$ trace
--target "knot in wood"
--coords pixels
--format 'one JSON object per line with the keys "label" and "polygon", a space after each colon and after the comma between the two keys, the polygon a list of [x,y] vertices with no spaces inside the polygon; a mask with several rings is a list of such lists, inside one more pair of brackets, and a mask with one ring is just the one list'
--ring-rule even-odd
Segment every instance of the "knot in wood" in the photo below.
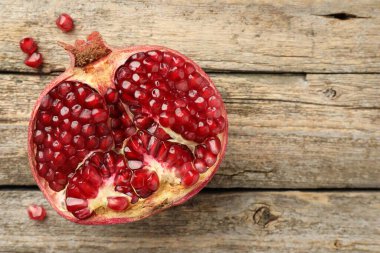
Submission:
{"label": "knot in wood", "polygon": [[253,219],[255,223],[263,227],[266,227],[269,223],[278,219],[278,216],[275,215],[271,213],[270,209],[266,206],[262,206],[256,210],[253,216]]}

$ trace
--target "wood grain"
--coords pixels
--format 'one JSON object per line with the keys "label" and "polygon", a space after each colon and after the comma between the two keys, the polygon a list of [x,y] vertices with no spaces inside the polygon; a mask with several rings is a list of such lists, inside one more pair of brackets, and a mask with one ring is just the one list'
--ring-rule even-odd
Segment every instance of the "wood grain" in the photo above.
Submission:
{"label": "wood grain", "polygon": [[[380,85],[380,75],[358,74],[346,75],[326,74],[294,75],[236,74],[213,74],[212,77],[226,102],[230,123],[230,138],[224,162],[209,187],[229,188],[234,187],[257,188],[380,188]],[[0,94],[0,185],[29,185],[34,184],[28,168],[26,151],[27,123],[32,106],[39,93],[52,77],[48,76],[16,75],[0,75],[0,82],[5,92]]]}
{"label": "wood grain", "polygon": [[219,194],[202,193],[182,206],[173,208],[140,222],[103,227],[83,226],[71,223],[60,217],[49,207],[47,220],[41,223],[29,220],[25,208],[32,203],[42,203],[47,207],[46,201],[38,191],[0,191],[0,200],[8,205],[3,206],[0,224],[7,224],[0,227],[0,252],[92,252],[96,251],[109,252],[206,252],[290,252],[294,253],[303,252],[378,252],[380,245],[380,195],[376,192],[326,192],[322,193],[306,192],[235,192]]}
{"label": "wood grain", "polygon": [[[2,23],[0,30],[0,71],[16,71],[29,72],[34,71],[23,65],[24,54],[18,48],[18,41],[25,36],[32,36],[37,39],[45,60],[43,72],[52,72],[63,69],[67,65],[68,57],[56,44],[57,40],[72,41],[76,38],[86,36],[95,29],[101,32],[110,45],[118,46],[144,44],[161,44],[178,50],[196,60],[204,68],[221,71],[232,70],[251,71],[310,72],[380,72],[380,41],[377,34],[380,29],[379,9],[380,3],[372,0],[350,1],[315,1],[311,0],[281,1],[258,0],[252,1],[235,0],[159,1],[120,1],[98,0],[89,4],[84,1],[43,1],[3,0],[0,4],[0,19]],[[68,12],[75,20],[76,30],[66,35],[56,28],[55,20],[61,12]],[[339,15],[330,14],[347,13]]]}

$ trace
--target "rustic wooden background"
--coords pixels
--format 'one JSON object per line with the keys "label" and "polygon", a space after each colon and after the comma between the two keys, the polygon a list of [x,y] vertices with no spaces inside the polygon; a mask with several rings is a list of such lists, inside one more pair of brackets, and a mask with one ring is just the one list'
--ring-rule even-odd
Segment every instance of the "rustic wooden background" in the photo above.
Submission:
{"label": "rustic wooden background", "polygon": [[[0,252],[148,252],[380,252],[380,1],[372,0],[333,1],[291,0],[272,1],[268,0],[130,1],[103,0],[91,1],[74,1],[0,0],[0,153]],[[230,123],[230,140],[226,157],[219,171],[207,188],[187,203],[140,222],[104,227],[79,226],[62,219],[50,208],[35,184],[29,172],[26,148],[27,125],[32,106],[39,93],[50,80],[61,73],[68,64],[68,56],[56,45],[56,39],[71,42],[76,38],[83,38],[94,30],[99,30],[110,45],[162,44],[178,50],[192,58],[208,71],[220,90],[227,105]],[[45,61],[42,71],[35,71],[23,65],[24,54],[19,50],[18,41],[27,35],[36,38]],[[40,203],[48,207],[48,219],[42,223],[30,221],[26,214],[26,207],[32,203]],[[55,27],[55,18],[62,12],[68,12],[75,20],[76,30],[66,35]]]}

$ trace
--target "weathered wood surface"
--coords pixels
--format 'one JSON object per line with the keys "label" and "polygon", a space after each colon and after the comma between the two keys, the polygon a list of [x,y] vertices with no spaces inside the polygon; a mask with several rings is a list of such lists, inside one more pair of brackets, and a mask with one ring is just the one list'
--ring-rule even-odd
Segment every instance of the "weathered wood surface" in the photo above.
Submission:
{"label": "weathered wood surface", "polygon": [[[380,84],[380,75],[288,75],[214,74],[212,76],[227,104],[230,123],[230,139],[226,157],[219,171],[211,183],[210,187],[276,188],[365,187],[380,187]],[[26,152],[27,126],[31,109],[39,93],[52,77],[48,76],[14,75],[0,75],[0,82],[5,92],[0,94],[0,185],[29,185],[34,183],[29,171]]]}
{"label": "weathered wood surface", "polygon": [[308,252],[369,252],[378,253],[380,246],[380,195],[376,192],[318,192],[237,192],[217,194],[202,193],[182,206],[170,209],[140,222],[103,227],[83,226],[71,223],[58,216],[52,209],[48,208],[48,219],[42,223],[29,220],[26,214],[26,207],[33,202],[47,204],[39,191],[0,191],[0,198],[6,205],[2,207],[2,214],[0,218],[0,224],[7,224],[0,227],[0,252],[95,252],[170,252],[284,252],[301,253]]}
{"label": "weathered wood surface", "polygon": [[[59,40],[72,41],[77,37],[84,37],[94,30],[100,31],[111,45],[117,46],[143,44],[161,44],[177,49],[194,59],[207,69],[223,70],[301,72],[380,72],[380,41],[377,34],[380,29],[379,9],[380,2],[371,0],[331,1],[316,1],[312,0],[282,1],[258,0],[252,1],[236,0],[232,1],[224,0],[219,1],[207,0],[187,1],[183,0],[161,1],[112,1],[106,0],[92,1],[90,5],[85,1],[42,1],[2,0],[0,4],[0,63],[0,71],[12,71],[32,72],[23,63],[24,54],[18,49],[18,40],[29,34],[38,40],[40,49],[46,60],[42,71],[47,72],[62,70],[67,64],[68,58],[55,42]],[[64,34],[56,28],[54,21],[61,11],[69,13],[75,18],[76,30],[68,34]]]}

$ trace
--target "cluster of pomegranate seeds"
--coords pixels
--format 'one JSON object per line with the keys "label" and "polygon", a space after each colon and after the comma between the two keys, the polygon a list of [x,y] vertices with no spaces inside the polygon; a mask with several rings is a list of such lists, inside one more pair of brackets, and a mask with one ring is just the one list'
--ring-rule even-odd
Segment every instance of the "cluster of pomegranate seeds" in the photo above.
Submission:
{"label": "cluster of pomegranate seeds", "polygon": [[[98,152],[92,154],[78,169],[75,174],[70,175],[66,193],[66,205],[68,210],[73,213],[74,216],[80,219],[86,218],[92,215],[93,210],[89,209],[89,202],[97,197],[100,188],[110,186],[112,190],[116,187],[118,183],[125,185],[125,181],[115,180],[115,187],[112,181],[113,178],[117,178],[124,174],[127,169],[126,163],[123,156],[115,153],[114,151],[104,153]],[[109,203],[108,207],[116,211],[122,211],[128,207],[131,199],[137,202],[136,195],[128,182],[129,190],[124,192],[126,196],[109,196]]]}
{"label": "cluster of pomegranate seeds", "polygon": [[58,192],[64,190],[66,209],[79,219],[85,219],[93,215],[97,208],[105,207],[116,212],[124,211],[140,201],[150,197],[160,188],[168,184],[181,186],[185,189],[194,186],[207,171],[217,163],[218,155],[222,152],[221,141],[217,135],[225,130],[226,123],[224,110],[220,96],[210,84],[196,69],[193,65],[173,53],[156,50],[134,54],[126,62],[117,69],[114,80],[116,86],[105,89],[101,95],[86,84],[77,82],[62,82],[43,97],[37,114],[33,138],[36,150],[37,173],[48,182],[51,190]]}
{"label": "cluster of pomegranate seeds", "polygon": [[[199,177],[199,172],[193,168],[191,164],[194,159],[194,156],[189,148],[185,145],[167,141],[162,141],[156,137],[144,131],[139,131],[136,135],[132,136],[128,141],[124,149],[124,154],[128,161],[128,167],[134,171],[138,171],[149,165],[152,159],[156,160],[157,162],[161,163],[162,167],[174,173],[172,174],[178,177],[185,186],[190,186],[197,182]],[[189,172],[193,178],[191,185],[185,178],[189,176]]]}
{"label": "cluster of pomegranate seeds", "polygon": [[[203,142],[207,137],[216,135],[224,130],[225,124],[225,120],[222,114],[221,109],[222,101],[220,97],[209,84],[208,81],[197,72],[192,64],[184,61],[182,58],[171,53],[154,50],[155,51],[141,52],[133,55],[116,71],[115,84],[119,92],[121,100],[128,105],[142,108],[133,116],[136,118],[152,118],[162,126],[173,130],[187,140],[198,142]],[[142,128],[149,126],[149,121],[146,119]]]}
{"label": "cluster of pomegranate seeds", "polygon": [[37,116],[36,127],[33,138],[34,142],[37,146],[36,157],[38,174],[49,182],[49,187],[55,191],[60,191],[65,188],[67,181],[67,176],[76,169],[78,165],[90,151],[97,149],[105,151],[109,150],[113,147],[114,143],[111,130],[107,123],[109,114],[103,99],[99,94],[86,85],[75,82],[64,82],[46,94],[41,102],[40,109]]}
{"label": "cluster of pomegranate seeds", "polygon": [[27,66],[34,68],[36,68],[40,67],[43,61],[42,56],[41,54],[37,52],[37,50],[38,48],[36,43],[33,38],[28,37],[23,39],[20,42],[20,47],[22,51],[28,55],[24,62]]}
{"label": "cluster of pomegranate seeds", "polygon": [[28,205],[27,211],[30,218],[30,219],[34,220],[38,220],[41,221],[45,219],[46,215],[46,211],[44,207],[40,205],[32,204],[29,207]]}
{"label": "cluster of pomegranate seeds", "polygon": [[57,27],[63,31],[63,32],[67,32],[71,31],[74,27],[74,23],[72,18],[67,14],[65,13],[61,13],[63,14],[60,14],[56,21],[56,23]]}
{"label": "cluster of pomegranate seeds", "polygon": [[123,141],[127,138],[131,136],[136,132],[136,128],[133,124],[132,120],[129,117],[123,105],[119,100],[117,91],[113,88],[109,88],[106,92],[104,97],[109,111],[110,120],[109,124],[112,131],[113,136],[116,148],[121,148]]}

